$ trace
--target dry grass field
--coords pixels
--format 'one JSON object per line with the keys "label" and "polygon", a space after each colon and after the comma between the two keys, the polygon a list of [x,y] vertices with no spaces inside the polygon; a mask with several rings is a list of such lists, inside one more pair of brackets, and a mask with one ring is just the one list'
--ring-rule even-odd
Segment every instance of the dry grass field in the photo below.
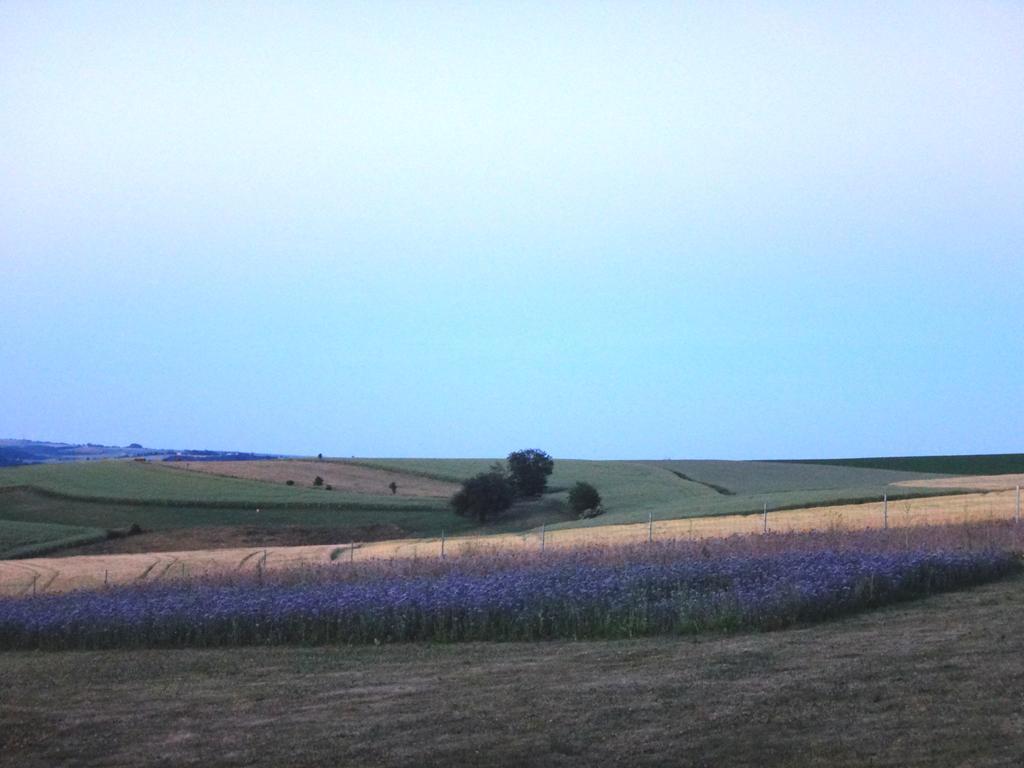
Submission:
{"label": "dry grass field", "polygon": [[976,476],[964,476],[904,481],[893,483],[898,486],[920,488],[985,490],[1001,490],[1014,489],[1018,486],[1024,486],[1024,473],[1019,474],[984,475]]}
{"label": "dry grass field", "polygon": [[383,766],[401,768],[444,766],[752,766],[944,768],[948,766],[1019,766],[1024,763],[1024,579],[1013,579],[816,625],[774,632],[582,642],[436,644],[116,651],[8,652],[0,656],[4,689],[17,692],[0,706],[0,765],[22,768],[62,766]]}
{"label": "dry grass field", "polygon": [[214,462],[166,463],[159,466],[185,471],[281,484],[291,480],[298,486],[312,486],[317,475],[336,490],[375,495],[391,495],[390,483],[396,483],[396,496],[419,498],[448,498],[460,487],[457,483],[423,477],[400,472],[337,461],[283,460],[260,461],[218,461]]}
{"label": "dry grass field", "polygon": [[[338,561],[411,557],[438,557],[442,541],[436,538],[255,548],[238,548],[40,558],[0,562],[0,596],[100,587],[105,583],[131,583],[257,567],[272,569],[331,562],[332,553]],[[704,538],[762,532],[765,520],[759,515],[734,515],[701,518],[655,521],[651,529],[645,523],[548,530],[544,532],[544,546],[554,548],[603,543],[609,544],[644,541],[650,533],[656,538]],[[888,504],[888,522],[891,527],[1006,519],[1016,515],[1016,495],[1013,490],[893,501]],[[835,530],[883,527],[883,505],[875,503],[772,512],[768,516],[769,531]],[[541,544],[541,532],[535,530],[525,533],[459,537],[445,540],[447,554],[492,548],[538,548]]]}

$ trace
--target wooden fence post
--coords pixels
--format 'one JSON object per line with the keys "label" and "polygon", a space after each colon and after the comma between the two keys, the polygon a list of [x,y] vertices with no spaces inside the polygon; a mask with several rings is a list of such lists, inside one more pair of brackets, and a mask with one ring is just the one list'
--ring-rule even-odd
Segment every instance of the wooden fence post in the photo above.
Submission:
{"label": "wooden fence post", "polygon": [[887,493],[883,493],[883,519],[884,529],[888,529],[888,510]]}
{"label": "wooden fence post", "polygon": [[767,504],[765,501],[763,508],[763,533],[768,533],[768,515]]}
{"label": "wooden fence post", "polygon": [[442,529],[441,534],[441,542],[440,553],[441,559],[445,559],[445,544],[446,538],[444,529]]}
{"label": "wooden fence post", "polygon": [[653,510],[649,511],[648,532],[648,542],[649,544],[653,542]]}

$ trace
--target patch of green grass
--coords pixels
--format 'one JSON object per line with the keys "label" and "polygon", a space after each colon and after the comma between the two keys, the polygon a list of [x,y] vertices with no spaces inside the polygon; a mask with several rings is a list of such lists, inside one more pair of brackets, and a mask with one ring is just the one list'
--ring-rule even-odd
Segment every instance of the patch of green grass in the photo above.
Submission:
{"label": "patch of green grass", "polygon": [[261,508],[258,513],[255,506],[246,507],[186,506],[121,503],[101,503],[44,495],[28,490],[17,489],[0,493],[0,519],[106,529],[128,527],[135,523],[145,530],[165,530],[203,526],[258,526],[357,527],[391,523],[414,535],[437,535],[442,528],[452,532],[470,531],[475,527],[471,521],[458,517],[445,506],[439,506],[435,509],[410,509],[386,510],[356,507],[343,509],[316,507]]}
{"label": "patch of green grass", "polygon": [[0,519],[0,559],[7,559],[40,555],[56,549],[103,540],[107,537],[107,531],[98,528],[63,525],[59,524]]}
{"label": "patch of green grass", "polygon": [[630,461],[600,461],[565,460],[556,462],[555,471],[549,479],[549,485],[557,497],[567,501],[569,488],[578,481],[588,482],[597,488],[602,498],[602,504],[608,512],[626,513],[644,520],[650,511],[657,515],[672,515],[676,512],[691,508],[698,508],[718,495],[715,491],[699,483],[685,480],[663,468]]}
{"label": "patch of green grass", "polygon": [[[556,459],[547,497],[565,503],[568,489],[577,481],[591,482],[600,492],[606,513],[593,519],[565,521],[564,514],[549,521],[554,528],[642,522],[652,516],[657,520],[715,515],[759,512],[765,503],[774,510],[879,500],[884,492],[892,499],[948,494],[950,490],[929,490],[891,486],[891,482],[934,476],[930,474],[856,468],[731,461],[603,461]],[[488,469],[496,459],[361,459],[360,464],[450,480],[459,480]]]}
{"label": "patch of green grass", "polygon": [[[666,469],[642,462],[628,461],[597,461],[556,459],[553,473],[548,479],[549,494],[566,494],[569,488],[578,481],[589,482],[598,486],[606,506],[632,507],[641,511],[690,498],[699,498],[714,494],[713,490],[694,482],[684,480]],[[448,480],[461,481],[479,472],[487,471],[497,459],[410,459],[368,459],[359,461],[360,464]]]}
{"label": "patch of green grass", "polygon": [[792,460],[784,463],[793,463],[881,469],[918,473],[937,473],[951,475],[984,475],[1020,473],[1024,472],[1024,453],[1010,454],[956,455],[830,459]]}
{"label": "patch of green grass", "polygon": [[934,473],[813,464],[745,461],[701,460],[662,460],[642,463],[682,473],[695,481],[717,486],[738,495],[860,488],[881,488],[891,483],[936,477]]}

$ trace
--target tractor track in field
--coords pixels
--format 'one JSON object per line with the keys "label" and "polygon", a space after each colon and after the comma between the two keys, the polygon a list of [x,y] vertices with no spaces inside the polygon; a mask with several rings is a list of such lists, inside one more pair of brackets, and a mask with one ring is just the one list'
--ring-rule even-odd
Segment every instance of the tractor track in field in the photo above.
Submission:
{"label": "tractor track in field", "polygon": [[242,570],[246,563],[252,558],[258,556],[261,552],[261,550],[254,550],[243,557],[238,563],[235,570]]}
{"label": "tractor track in field", "polygon": [[[24,572],[29,574],[34,578],[24,587],[24,594],[28,594],[33,591],[40,592],[45,592],[54,582],[60,575],[60,570],[55,568],[37,563],[21,561],[11,561],[6,564],[15,570]],[[43,583],[39,584],[39,576],[50,576]]]}
{"label": "tractor track in field", "polygon": [[176,556],[171,556],[170,560],[165,563],[163,569],[150,580],[153,581],[158,581],[168,574],[168,573],[173,566],[181,562],[180,558]]}
{"label": "tractor track in field", "polygon": [[136,577],[136,581],[145,581],[148,576],[157,565],[159,564],[160,560],[158,559],[151,564],[147,567]]}

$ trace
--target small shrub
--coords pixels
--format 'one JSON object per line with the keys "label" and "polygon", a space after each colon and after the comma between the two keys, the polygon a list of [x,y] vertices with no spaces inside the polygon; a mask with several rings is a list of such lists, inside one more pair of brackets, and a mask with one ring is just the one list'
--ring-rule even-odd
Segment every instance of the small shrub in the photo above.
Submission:
{"label": "small shrub", "polygon": [[314,487],[319,487],[323,485],[324,483],[324,479],[320,476],[316,476],[313,482]]}
{"label": "small shrub", "polygon": [[123,528],[117,528],[109,529],[106,534],[106,539],[119,539],[134,535],[142,534],[143,530],[137,523],[133,523],[129,527]]}
{"label": "small shrub", "polygon": [[595,510],[601,505],[601,496],[594,486],[586,482],[578,482],[570,489],[569,496],[569,504],[571,511],[578,515],[590,510]]}
{"label": "small shrub", "polygon": [[333,486],[331,484],[327,484],[324,488],[328,491],[332,491],[333,490]]}
{"label": "small shrub", "polygon": [[290,486],[294,486],[295,485],[295,481],[290,479],[288,480],[286,480],[286,485]]}

